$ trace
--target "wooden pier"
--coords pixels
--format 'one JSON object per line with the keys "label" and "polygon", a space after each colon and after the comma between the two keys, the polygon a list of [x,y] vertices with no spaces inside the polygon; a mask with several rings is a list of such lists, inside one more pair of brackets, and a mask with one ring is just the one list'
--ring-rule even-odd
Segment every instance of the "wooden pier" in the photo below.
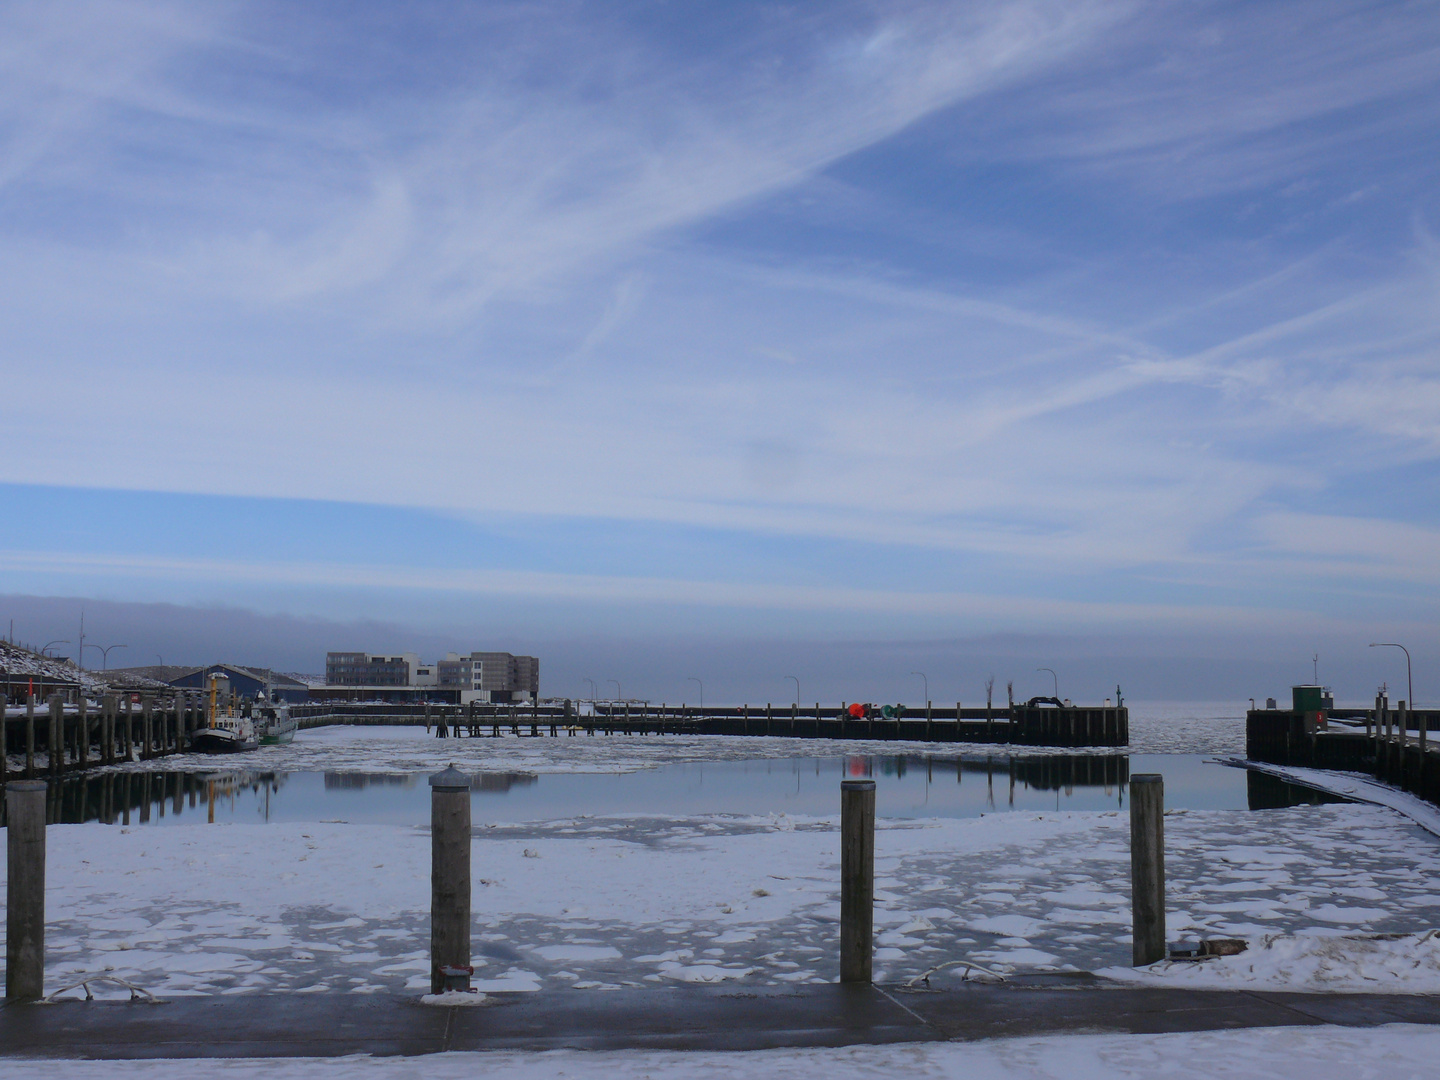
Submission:
{"label": "wooden pier", "polygon": [[106,695],[95,708],[82,697],[71,705],[58,693],[41,702],[34,694],[21,706],[10,705],[0,696],[0,785],[11,779],[48,777],[136,760],[149,760],[181,752],[188,747],[190,734],[205,722],[199,696],[177,693],[163,697],[152,695]]}
{"label": "wooden pier", "polygon": [[1128,708],[1038,705],[1029,703],[998,707],[926,707],[886,717],[874,708],[861,718],[851,716],[845,706],[777,705],[700,708],[617,701],[594,703],[592,711],[582,714],[568,705],[325,703],[292,707],[291,714],[302,728],[340,724],[427,724],[454,736],[497,737],[504,731],[519,736],[602,735],[709,735],[991,744],[1061,747],[1128,746]]}
{"label": "wooden pier", "polygon": [[1247,758],[1274,764],[1367,773],[1434,803],[1440,803],[1440,755],[1431,736],[1440,722],[1440,710],[1409,710],[1403,701],[1394,709],[1386,698],[1378,697],[1374,709],[1291,710],[1266,709],[1247,712]]}

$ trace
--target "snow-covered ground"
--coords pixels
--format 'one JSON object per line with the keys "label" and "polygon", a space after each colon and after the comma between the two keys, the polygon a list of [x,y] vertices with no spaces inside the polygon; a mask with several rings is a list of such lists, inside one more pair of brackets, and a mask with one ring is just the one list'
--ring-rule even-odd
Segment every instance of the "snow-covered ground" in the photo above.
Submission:
{"label": "snow-covered ground", "polygon": [[[980,1043],[932,1043],[731,1053],[658,1051],[449,1053],[425,1057],[225,1060],[67,1061],[63,1071],[74,1080],[189,1080],[196,1075],[241,1080],[407,1080],[420,1075],[437,1080],[464,1080],[481,1074],[489,1080],[544,1080],[604,1077],[610,1080],[722,1080],[753,1076],[776,1080],[807,1080],[818,1075],[837,1080],[963,1078],[970,1080],[1147,1080],[1161,1076],[1178,1080],[1224,1077],[1228,1080],[1358,1080],[1369,1077],[1409,1080],[1433,1076],[1440,1049],[1440,1031],[1426,1026],[1391,1025],[1372,1029],[1318,1027],[1149,1035],[1082,1035],[992,1040]],[[49,1080],[57,1071],[54,1060],[5,1060],[7,1080]]]}
{"label": "snow-covered ground", "polygon": [[[428,969],[429,839],[424,829],[382,825],[280,824],[153,827],[52,826],[49,845],[48,984],[103,967],[162,995],[298,991],[418,992]],[[716,816],[679,818],[636,816],[549,821],[478,829],[473,854],[476,976],[482,989],[588,988],[670,981],[742,980],[769,983],[828,981],[837,977],[838,849],[835,819]],[[884,820],[877,835],[877,979],[906,979],[960,959],[997,971],[1118,968],[1129,962],[1128,816],[1111,813],[1016,813],[966,819]],[[1440,852],[1432,836],[1384,808],[1340,804],[1282,810],[1180,812],[1166,815],[1170,939],[1413,933],[1440,924]],[[1428,943],[1411,967],[1375,982],[1376,963],[1290,964],[1228,975],[1226,979],[1296,988],[1440,991],[1440,968]],[[934,986],[962,976],[963,967],[951,967],[932,976]]]}

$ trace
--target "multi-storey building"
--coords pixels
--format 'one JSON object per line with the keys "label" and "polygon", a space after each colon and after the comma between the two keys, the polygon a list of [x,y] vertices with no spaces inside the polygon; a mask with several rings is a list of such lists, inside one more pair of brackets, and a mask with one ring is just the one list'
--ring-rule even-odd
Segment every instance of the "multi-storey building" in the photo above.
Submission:
{"label": "multi-storey building", "polygon": [[538,658],[497,652],[471,652],[470,658],[479,668],[475,673],[477,689],[485,695],[484,701],[537,701],[539,692]]}
{"label": "multi-storey building", "polygon": [[504,703],[538,701],[539,687],[538,658],[507,653],[476,651],[464,656],[452,652],[433,664],[421,662],[417,654],[383,655],[358,652],[327,652],[326,671],[327,697],[336,697],[341,687],[353,691],[342,696],[370,696],[413,699],[430,697],[462,703],[477,701]]}
{"label": "multi-storey building", "polygon": [[410,653],[399,655],[380,655],[361,652],[328,652],[326,659],[326,684],[337,686],[370,686],[399,687],[415,685],[414,672],[421,666],[417,655]]}

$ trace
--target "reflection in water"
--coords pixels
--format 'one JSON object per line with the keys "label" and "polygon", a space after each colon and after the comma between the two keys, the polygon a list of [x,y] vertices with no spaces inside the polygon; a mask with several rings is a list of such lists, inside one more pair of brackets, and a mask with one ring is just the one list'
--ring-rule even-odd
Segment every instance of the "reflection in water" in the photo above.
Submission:
{"label": "reflection in water", "polygon": [[[325,772],[324,777],[324,787],[328,790],[356,791],[375,787],[394,788],[414,788],[426,783],[428,777],[418,774],[379,774],[348,772]],[[472,791],[486,793],[506,793],[514,787],[534,785],[538,779],[537,775],[532,773],[507,772],[503,773],[482,772],[470,775]]]}
{"label": "reflection in water", "polygon": [[[959,757],[892,755],[692,763],[622,774],[483,772],[472,775],[476,822],[641,812],[672,814],[834,814],[836,781],[844,776],[875,778],[882,817],[970,816],[1001,810],[1121,809],[1132,766],[1166,775],[1166,806],[1194,809],[1266,809],[1334,800],[1267,776],[1207,764],[1203,755],[984,755]],[[48,822],[142,824],[337,820],[422,825],[429,820],[429,790],[425,773],[114,772],[68,777],[48,789]]]}
{"label": "reflection in water", "polygon": [[1350,801],[1342,797],[1292,784],[1271,775],[1255,771],[1247,771],[1247,798],[1250,810],[1279,809],[1299,805],[1337,803]]}
{"label": "reflection in water", "polygon": [[[238,795],[268,804],[269,796],[284,787],[289,775],[266,772],[116,772],[66,777],[47,786],[46,824],[96,822],[125,825],[165,821],[166,816],[196,818],[201,814],[213,821],[216,804],[227,804],[232,812]],[[6,824],[4,804],[0,800],[0,825]]]}

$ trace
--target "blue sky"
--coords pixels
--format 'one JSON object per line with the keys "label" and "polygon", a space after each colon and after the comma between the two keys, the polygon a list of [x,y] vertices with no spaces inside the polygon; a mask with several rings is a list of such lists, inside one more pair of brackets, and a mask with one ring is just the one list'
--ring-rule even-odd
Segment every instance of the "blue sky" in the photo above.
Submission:
{"label": "blue sky", "polygon": [[0,493],[0,594],[124,604],[168,604],[342,623],[366,619],[462,645],[572,638],[711,641],[982,640],[1165,641],[1173,652],[1351,653],[1375,636],[1404,636],[1434,658],[1440,563],[1440,194],[1440,18],[1431,4],[1289,3],[541,3],[507,4],[8,3],[0,14]]}

